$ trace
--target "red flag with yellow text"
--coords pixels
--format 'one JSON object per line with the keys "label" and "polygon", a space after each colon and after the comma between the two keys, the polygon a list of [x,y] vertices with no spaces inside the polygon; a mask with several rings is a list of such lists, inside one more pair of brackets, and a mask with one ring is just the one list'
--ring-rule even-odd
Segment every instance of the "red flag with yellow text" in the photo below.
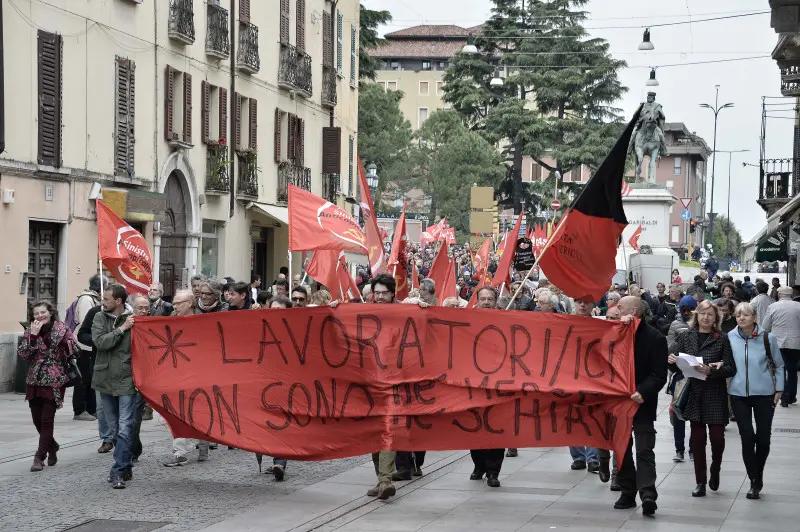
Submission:
{"label": "red flag with yellow text", "polygon": [[109,270],[116,281],[125,285],[129,293],[148,294],[152,280],[152,257],[146,241],[142,235],[118,216],[108,207],[99,200],[96,203],[98,230],[98,242],[99,258]]}
{"label": "red flag with yellow text", "polygon": [[289,246],[290,251],[347,250],[368,253],[367,243],[367,237],[354,218],[342,209],[330,202],[313,194],[293,185],[288,184]]}

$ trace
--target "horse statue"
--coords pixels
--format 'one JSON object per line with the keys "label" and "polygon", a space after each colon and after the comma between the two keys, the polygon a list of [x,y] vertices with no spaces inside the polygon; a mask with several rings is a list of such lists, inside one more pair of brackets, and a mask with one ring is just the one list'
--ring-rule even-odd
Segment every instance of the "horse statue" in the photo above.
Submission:
{"label": "horse statue", "polygon": [[648,182],[654,184],[656,163],[659,157],[668,155],[663,131],[665,118],[661,105],[655,102],[655,93],[650,92],[647,101],[643,107],[628,149],[629,153],[634,152],[636,164],[635,178],[637,182],[643,181],[641,177],[642,166],[645,155],[649,156],[649,163]]}

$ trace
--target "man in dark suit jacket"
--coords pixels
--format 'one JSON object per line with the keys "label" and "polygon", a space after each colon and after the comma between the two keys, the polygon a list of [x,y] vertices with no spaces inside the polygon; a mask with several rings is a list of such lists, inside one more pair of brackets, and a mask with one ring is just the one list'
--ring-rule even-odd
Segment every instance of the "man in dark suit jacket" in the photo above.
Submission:
{"label": "man in dark suit jacket", "polygon": [[[636,494],[637,488],[641,499],[643,515],[650,516],[654,515],[657,508],[656,467],[654,449],[656,438],[656,432],[654,428],[658,403],[658,395],[666,383],[668,366],[668,351],[666,339],[660,332],[642,320],[637,327],[634,344],[634,357],[636,392],[630,397],[640,406],[633,420],[633,433],[636,444],[636,463],[634,464],[632,449],[633,439],[629,443],[617,477],[617,481],[622,493],[614,505],[616,509],[636,508]],[[627,296],[621,299],[619,305],[623,322],[630,322],[631,317],[642,318],[642,306],[639,298]]]}

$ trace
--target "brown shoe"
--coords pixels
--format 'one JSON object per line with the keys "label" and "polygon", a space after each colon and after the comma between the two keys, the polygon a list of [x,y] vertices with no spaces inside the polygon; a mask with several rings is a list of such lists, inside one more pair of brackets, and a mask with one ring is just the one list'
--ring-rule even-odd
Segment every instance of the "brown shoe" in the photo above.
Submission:
{"label": "brown shoe", "polygon": [[385,500],[392,496],[396,494],[395,486],[391,483],[381,483],[378,487],[378,499]]}
{"label": "brown shoe", "polygon": [[153,409],[149,405],[145,405],[142,420],[144,421],[148,421],[153,419]]}
{"label": "brown shoe", "polygon": [[50,451],[48,453],[47,461],[47,465],[53,467],[57,462],[58,460],[56,452],[61,448],[58,444],[53,444]]}
{"label": "brown shoe", "polygon": [[99,447],[97,452],[103,454],[110,452],[113,448],[113,444],[108,442],[103,442],[101,446]]}
{"label": "brown shoe", "polygon": [[38,458],[39,457],[34,457],[33,463],[30,469],[31,472],[39,472],[43,470],[44,466],[42,459]]}
{"label": "brown shoe", "polygon": [[375,487],[371,488],[367,491],[367,496],[372,497],[376,497],[379,495],[380,491],[380,485],[376,485]]}

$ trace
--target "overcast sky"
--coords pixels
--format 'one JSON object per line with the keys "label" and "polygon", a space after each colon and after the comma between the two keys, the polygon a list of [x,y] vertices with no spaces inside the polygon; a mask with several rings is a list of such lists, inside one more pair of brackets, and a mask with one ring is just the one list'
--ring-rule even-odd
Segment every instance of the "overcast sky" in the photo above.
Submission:
{"label": "overcast sky", "polygon": [[[630,89],[619,105],[629,117],[646,95],[645,84],[649,74],[648,66],[666,65],[657,70],[657,99],[662,104],[669,122],[682,122],[705,139],[711,148],[713,137],[713,112],[697,107],[702,102],[714,104],[715,85],[720,84],[720,103],[733,102],[736,107],[719,112],[717,150],[734,150],[747,149],[751,152],[733,154],[731,178],[731,217],[747,242],[766,222],[765,214],[755,201],[758,195],[758,168],[741,166],[743,161],[756,164],[759,158],[762,96],[780,97],[780,78],[776,62],[768,58],[695,65],[685,63],[755,56],[770,56],[778,38],[770,26],[769,14],[715,21],[651,28],[651,38],[656,50],[649,52],[638,51],[643,26],[770,10],[766,0],[591,0],[588,5],[589,19],[585,25],[591,35],[604,38],[610,42],[612,55],[627,61],[629,67],[621,72],[621,82]],[[388,9],[395,19],[383,32],[387,32],[418,24],[452,24],[467,26],[480,24],[488,18],[492,4],[491,0],[361,0],[369,9]],[[792,120],[773,118],[767,122],[766,151],[768,158],[792,158]],[[728,178],[728,154],[719,153],[717,159],[714,210],[724,215],[727,208]],[[771,100],[790,104],[778,108],[790,110],[791,100]],[[791,112],[782,112],[779,116],[790,117]],[[665,66],[677,63],[682,66]]]}

